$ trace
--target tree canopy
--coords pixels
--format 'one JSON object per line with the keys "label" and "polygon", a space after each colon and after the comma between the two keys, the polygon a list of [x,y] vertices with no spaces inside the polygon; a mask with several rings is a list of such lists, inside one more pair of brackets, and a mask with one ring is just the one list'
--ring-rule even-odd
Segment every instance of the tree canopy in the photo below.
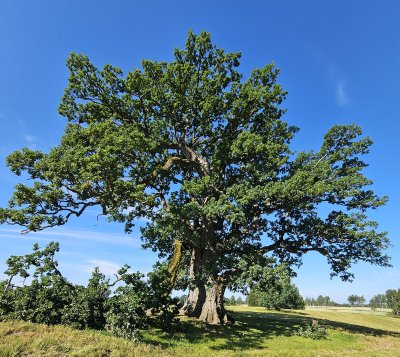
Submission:
{"label": "tree canopy", "polygon": [[354,295],[350,295],[347,300],[348,300],[349,304],[353,306],[354,305],[359,306],[363,306],[365,304],[365,300],[364,296]]}
{"label": "tree canopy", "polygon": [[385,294],[376,294],[378,295],[374,295],[370,300],[369,305],[372,309],[381,308],[386,308],[388,304],[387,303],[387,298]]}
{"label": "tree canopy", "polygon": [[392,309],[393,314],[398,315],[400,315],[400,289],[390,289],[385,292],[386,297],[386,300],[388,304],[388,307]]}
{"label": "tree canopy", "polygon": [[247,298],[247,302],[249,306],[262,306],[270,309],[274,309],[278,310],[283,309],[305,309],[305,302],[298,289],[295,285],[291,283],[290,275],[288,274],[287,270],[282,270],[281,274],[275,276],[275,281],[264,284],[259,282],[252,287]]}
{"label": "tree canopy", "polygon": [[[373,182],[364,176],[363,170],[367,165],[361,157],[367,153],[372,142],[357,125],[337,125],[328,130],[318,150],[295,153],[290,148],[290,142],[298,130],[281,119],[285,111],[281,106],[287,94],[276,81],[279,71],[271,64],[253,70],[246,80],[239,71],[241,53],[228,53],[212,44],[209,33],[196,34],[189,32],[184,50],[176,49],[171,62],[142,61],[142,68],[123,74],[122,70],[109,64],[98,70],[83,54],[71,54],[66,63],[70,73],[69,82],[58,111],[68,121],[59,145],[46,153],[25,148],[8,156],[7,164],[15,174],[26,173],[33,181],[32,185],[18,184],[8,206],[0,209],[0,222],[21,225],[28,232],[66,224],[73,215],[79,217],[88,207],[99,206],[110,220],[125,223],[125,229],[129,234],[138,217],[148,217],[149,223],[141,229],[144,246],[159,252],[161,258],[170,259],[171,286],[190,286],[184,313],[212,323],[226,322],[222,297],[226,287],[234,286],[254,264],[271,265],[271,256],[290,265],[299,264],[304,254],[313,250],[323,255],[332,269],[332,275],[339,275],[343,280],[352,279],[351,266],[354,262],[363,261],[383,266],[389,266],[389,259],[383,252],[389,245],[386,233],[377,231],[377,223],[368,219],[367,211],[385,204],[386,197],[378,197],[370,187]],[[321,213],[320,206],[330,209],[326,215]]]}

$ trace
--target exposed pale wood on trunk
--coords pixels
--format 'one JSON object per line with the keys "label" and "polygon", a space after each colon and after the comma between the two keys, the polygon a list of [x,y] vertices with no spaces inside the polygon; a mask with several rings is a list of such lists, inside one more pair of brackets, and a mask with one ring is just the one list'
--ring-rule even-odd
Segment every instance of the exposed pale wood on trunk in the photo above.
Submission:
{"label": "exposed pale wood on trunk", "polygon": [[[220,280],[215,277],[208,277],[205,281],[201,281],[191,288],[186,301],[180,313],[183,315],[197,318],[201,321],[211,324],[223,324],[232,323],[233,319],[228,315],[224,307],[223,299],[225,288]],[[213,264],[213,260],[215,257],[211,250],[194,248],[192,254],[190,268],[190,277],[195,278],[197,274],[208,271],[208,265]]]}

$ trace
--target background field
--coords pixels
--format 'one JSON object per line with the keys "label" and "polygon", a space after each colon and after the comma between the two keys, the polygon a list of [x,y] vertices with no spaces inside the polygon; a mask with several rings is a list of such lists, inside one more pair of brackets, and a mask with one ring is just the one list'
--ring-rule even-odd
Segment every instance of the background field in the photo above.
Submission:
{"label": "background field", "polygon": [[[389,316],[385,310],[373,311],[367,308],[311,308],[300,311],[268,311],[263,308],[236,306],[229,309],[239,322],[233,326],[206,326],[191,320],[185,320],[186,333],[167,334],[155,329],[146,331],[140,344],[110,336],[106,333],[91,331],[81,331],[61,326],[46,326],[17,321],[0,323],[0,356],[168,356],[328,356],[398,356],[400,348],[400,318]],[[313,319],[317,319],[320,324],[328,328],[328,337],[322,340],[313,340],[293,334],[301,327],[308,323]]]}

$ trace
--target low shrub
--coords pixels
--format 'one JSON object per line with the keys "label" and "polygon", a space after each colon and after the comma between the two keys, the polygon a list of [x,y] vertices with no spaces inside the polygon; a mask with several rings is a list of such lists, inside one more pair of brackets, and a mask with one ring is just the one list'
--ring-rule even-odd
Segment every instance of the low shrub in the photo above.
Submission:
{"label": "low shrub", "polygon": [[[59,249],[58,243],[52,242],[42,250],[35,243],[33,253],[22,256],[11,256],[7,261],[7,269],[5,273],[9,279],[0,282],[0,320],[13,319],[49,324],[62,324],[79,328],[106,329],[117,336],[133,340],[140,339],[140,329],[146,328],[150,323],[156,323],[158,327],[168,332],[176,331],[178,324],[178,299],[170,297],[169,292],[167,270],[164,265],[160,264],[156,266],[154,271],[145,280],[143,273],[129,273],[130,266],[125,265],[118,271],[116,280],[112,282],[101,273],[97,267],[93,272],[87,286],[75,285],[69,282],[57,269],[58,263],[54,259],[54,255]],[[14,281],[17,277],[22,278],[23,282],[22,286],[14,285]],[[155,318],[149,318],[148,312],[155,314]],[[112,287],[119,285],[112,293]],[[30,284],[25,283],[30,280]]]}
{"label": "low shrub", "polygon": [[300,327],[296,334],[296,335],[301,336],[306,338],[310,338],[315,340],[322,339],[326,338],[327,334],[327,329],[321,326],[320,326],[317,320],[312,320],[312,322],[303,327]]}

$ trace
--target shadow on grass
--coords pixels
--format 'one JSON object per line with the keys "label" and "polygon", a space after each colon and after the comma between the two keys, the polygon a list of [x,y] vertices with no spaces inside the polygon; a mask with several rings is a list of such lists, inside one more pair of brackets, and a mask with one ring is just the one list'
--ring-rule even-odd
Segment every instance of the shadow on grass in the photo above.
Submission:
{"label": "shadow on grass", "polygon": [[183,322],[185,332],[167,335],[160,332],[156,339],[150,338],[145,338],[143,342],[166,348],[180,345],[181,343],[200,344],[208,344],[210,349],[219,350],[240,350],[265,348],[264,341],[279,336],[290,336],[297,332],[300,326],[304,326],[310,324],[311,320],[318,320],[319,324],[325,327],[333,329],[339,329],[347,332],[358,333],[375,336],[395,336],[400,337],[400,333],[393,332],[345,323],[338,322],[325,319],[318,319],[310,317],[305,317],[299,312],[294,313],[284,312],[280,313],[260,312],[230,312],[237,322],[233,325],[219,326],[213,326],[204,324],[191,320]]}

